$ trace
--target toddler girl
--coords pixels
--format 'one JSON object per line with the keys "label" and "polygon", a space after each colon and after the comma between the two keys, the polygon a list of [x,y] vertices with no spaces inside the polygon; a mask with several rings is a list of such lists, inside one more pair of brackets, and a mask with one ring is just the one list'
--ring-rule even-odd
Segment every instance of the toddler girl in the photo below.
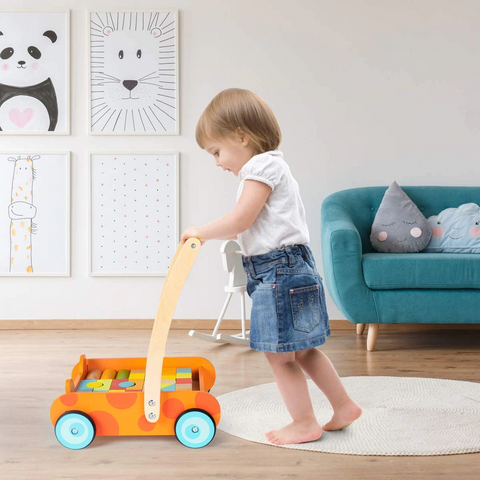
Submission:
{"label": "toddler girl", "polygon": [[325,431],[344,429],[361,415],[362,409],[348,396],[334,367],[326,355],[315,347],[324,344],[330,332],[324,289],[309,243],[309,233],[298,185],[278,148],[281,141],[281,131],[272,110],[263,99],[251,91],[233,88],[220,92],[210,103],[200,117],[196,129],[196,140],[200,147],[213,155],[217,166],[239,177],[240,182],[235,209],[207,225],[188,227],[181,236],[182,243],[194,236],[202,242],[212,239],[236,239],[243,253],[243,264],[247,277],[247,291],[252,301],[250,329],[250,348],[264,352],[273,372],[277,384],[293,422],[280,429],[267,432],[266,437],[272,443],[279,445],[307,442],[319,439],[323,432],[315,417],[304,372],[310,377],[326,396],[333,408],[333,418],[323,427]]}

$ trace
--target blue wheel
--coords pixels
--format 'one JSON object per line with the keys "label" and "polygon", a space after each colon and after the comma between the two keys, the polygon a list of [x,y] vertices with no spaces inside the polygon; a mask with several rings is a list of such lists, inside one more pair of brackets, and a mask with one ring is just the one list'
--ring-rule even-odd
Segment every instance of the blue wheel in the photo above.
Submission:
{"label": "blue wheel", "polygon": [[184,412],[178,417],[175,423],[175,434],[177,439],[184,445],[190,448],[201,448],[209,444],[215,436],[216,428],[215,423],[211,415],[202,410],[192,409]]}
{"label": "blue wheel", "polygon": [[83,449],[89,445],[93,440],[96,434],[96,427],[91,417],[83,412],[77,411],[68,411],[59,417],[55,425],[55,434],[58,440],[64,447],[75,450]]}

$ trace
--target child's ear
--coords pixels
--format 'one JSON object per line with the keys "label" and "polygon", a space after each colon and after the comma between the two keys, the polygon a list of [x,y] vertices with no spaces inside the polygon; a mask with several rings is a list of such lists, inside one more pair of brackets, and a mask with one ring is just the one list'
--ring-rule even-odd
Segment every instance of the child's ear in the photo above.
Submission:
{"label": "child's ear", "polygon": [[241,142],[243,143],[245,139],[246,135],[245,134],[240,127],[237,127],[237,134],[240,141]]}
{"label": "child's ear", "polygon": [[243,146],[248,146],[249,142],[249,139],[247,135],[242,131],[240,127],[238,129],[238,133],[240,140]]}

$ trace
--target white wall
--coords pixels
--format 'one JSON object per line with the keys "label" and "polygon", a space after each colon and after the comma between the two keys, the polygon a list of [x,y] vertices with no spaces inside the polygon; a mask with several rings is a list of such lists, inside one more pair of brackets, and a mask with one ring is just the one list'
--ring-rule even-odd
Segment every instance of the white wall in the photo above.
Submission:
{"label": "white wall", "polygon": [[[320,206],[325,197],[335,191],[358,186],[387,185],[394,179],[401,185],[478,185],[480,181],[480,111],[479,22],[480,4],[477,0],[299,0],[295,2],[284,0],[136,1],[135,9],[178,8],[180,35],[180,97],[181,115],[180,136],[103,137],[87,135],[88,93],[86,10],[91,9],[128,9],[133,3],[125,0],[83,1],[43,0],[42,8],[71,8],[71,106],[72,136],[1,136],[1,150],[70,150],[72,154],[72,274],[71,278],[0,278],[0,319],[153,319],[164,279],[160,277],[140,278],[88,277],[88,182],[87,151],[92,150],[180,151],[180,228],[211,221],[234,208],[238,178],[215,167],[213,158],[196,145],[194,134],[197,119],[215,93],[234,86],[254,90],[272,106],[285,136],[280,148],[301,188],[311,234],[311,246],[321,273]],[[223,288],[226,281],[219,253],[220,241],[208,241],[203,247],[178,303],[175,319],[212,319],[218,316],[225,298]],[[39,1],[0,1],[0,9],[35,8]],[[328,308],[332,319],[344,318],[328,297]],[[225,318],[239,318],[240,308],[236,304]]]}

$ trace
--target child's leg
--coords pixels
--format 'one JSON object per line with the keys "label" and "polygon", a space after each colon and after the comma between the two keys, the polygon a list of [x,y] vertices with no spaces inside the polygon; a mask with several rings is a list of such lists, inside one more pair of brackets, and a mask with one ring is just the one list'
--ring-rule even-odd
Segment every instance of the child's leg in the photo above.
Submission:
{"label": "child's leg", "polygon": [[266,357],[273,370],[274,376],[278,387],[289,412],[293,419],[292,423],[280,429],[266,433],[267,439],[272,443],[280,445],[306,442],[315,440],[321,437],[322,433],[322,429],[315,417],[308,390],[306,379],[304,373],[295,360],[295,352],[283,353],[273,353],[265,352]]}
{"label": "child's leg", "polygon": [[355,420],[360,417],[362,410],[348,395],[333,365],[326,355],[321,351],[315,348],[295,352],[296,361],[305,372],[306,372],[325,395],[331,404],[334,410],[334,414],[330,422],[323,426],[323,430],[339,430],[348,426]]}

